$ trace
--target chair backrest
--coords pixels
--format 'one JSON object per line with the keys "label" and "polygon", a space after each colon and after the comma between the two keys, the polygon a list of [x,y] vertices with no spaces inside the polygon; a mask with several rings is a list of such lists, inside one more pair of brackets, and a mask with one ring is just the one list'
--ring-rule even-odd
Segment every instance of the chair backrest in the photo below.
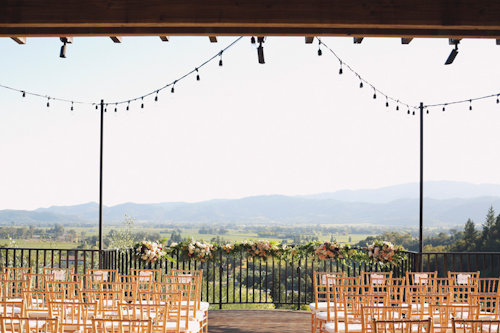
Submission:
{"label": "chair backrest", "polygon": [[[117,269],[114,270],[110,269],[89,269],[89,274],[96,276],[96,281],[116,282],[119,274]],[[101,277],[99,279],[98,275],[99,276]]]}
{"label": "chair backrest", "polygon": [[[326,307],[328,308],[327,312],[334,311],[336,312],[338,303],[342,303],[343,301],[336,288],[340,283],[340,278],[345,274],[337,273],[333,273],[313,272],[315,307],[317,309],[319,309],[320,303],[328,302]],[[334,307],[332,303],[333,309],[330,309],[330,302],[335,302]],[[327,321],[331,321],[329,317]]]}
{"label": "chair backrest", "polygon": [[183,319],[181,316],[183,305],[182,307],[183,302],[182,291],[178,291],[154,292],[154,304],[161,305],[168,305],[168,317],[171,321],[175,321],[176,325],[175,332],[180,332],[181,322],[181,318],[184,327],[189,327],[190,316],[185,314]]}
{"label": "chair backrest", "polygon": [[371,294],[376,294],[377,292],[388,293],[388,305],[400,305],[404,304],[405,280],[404,278],[386,278],[385,281],[386,285],[373,285],[370,291]]}
{"label": "chair backrest", "polygon": [[452,317],[455,318],[477,320],[479,312],[479,305],[463,304],[451,304],[439,305],[429,304],[429,314],[433,319],[435,324],[434,329],[436,333],[446,333],[452,331],[453,328]]}
{"label": "chair backrest", "polygon": [[52,281],[54,278],[54,276],[50,274],[24,274],[23,276],[23,280],[29,280],[29,289],[44,289],[46,281]]}
{"label": "chair backrest", "polygon": [[373,323],[373,318],[376,318],[378,320],[400,320],[406,318],[411,318],[411,305],[391,306],[366,306],[362,304],[361,306],[362,314],[362,329],[364,333],[374,332]]}
{"label": "chair backrest", "polygon": [[448,271],[448,276],[452,281],[454,285],[469,285],[473,284],[475,279],[480,278],[480,271],[474,272],[454,272]]}
{"label": "chair backrest", "polygon": [[120,333],[130,332],[137,333],[150,333],[152,330],[152,318],[147,319],[143,320],[135,319],[126,319],[108,318],[104,319],[98,318],[92,318],[92,332]]}
{"label": "chair backrest", "polygon": [[25,317],[26,315],[26,306],[24,300],[20,300],[22,301],[0,301],[0,316],[3,317]]}
{"label": "chair backrest", "polygon": [[79,331],[84,332],[87,330],[92,328],[91,319],[97,315],[97,302],[85,302],[87,303],[73,301],[69,302],[61,301],[48,301],[49,317],[53,318],[59,317],[60,319],[61,332],[72,331]]}
{"label": "chair backrest", "polygon": [[118,316],[119,304],[124,304],[123,291],[109,290],[81,290],[80,295],[80,302],[84,303],[89,301],[97,303],[97,311],[98,315],[103,316]]}
{"label": "chair backrest", "polygon": [[477,293],[500,293],[500,278],[476,278],[474,282],[472,283],[477,287],[475,291]]}
{"label": "chair backrest", "polygon": [[486,316],[490,319],[500,320],[499,314],[500,308],[500,294],[496,293],[476,293],[471,295],[472,304],[478,304],[480,308],[480,312],[479,319]]}
{"label": "chair backrest", "polygon": [[3,272],[7,273],[6,274],[6,278],[9,280],[21,280],[24,274],[29,274],[34,273],[32,267],[3,267]]}
{"label": "chair backrest", "polygon": [[500,333],[500,320],[488,320],[490,319],[482,320],[460,319],[456,318],[452,318],[453,333],[462,333],[466,332],[477,333],[475,332],[482,333]]}
{"label": "chair backrest", "polygon": [[79,299],[79,290],[85,289],[82,281],[80,279],[75,281],[46,281],[45,286],[45,291],[53,293],[62,293],[63,299]]}
{"label": "chair backrest", "polygon": [[79,282],[82,284],[82,288],[85,289],[94,289],[98,290],[100,288],[99,283],[99,282],[103,281],[103,276],[99,274],[93,275],[95,274],[71,274],[71,280],[74,281]]}
{"label": "chair backrest", "polygon": [[142,290],[146,291],[150,290],[154,290],[154,282],[155,284],[154,274],[150,273],[152,274],[140,275],[119,275],[118,280],[118,282],[123,283],[133,283],[137,286],[137,290]]}
{"label": "chair backrest", "polygon": [[[406,275],[406,284],[409,285],[420,285],[424,284],[421,282],[426,282],[430,281],[428,279],[437,278],[437,271],[431,272],[408,272],[407,270]],[[426,279],[428,280],[422,281],[420,280],[422,279]]]}
{"label": "chair backrest", "polygon": [[2,288],[3,286],[2,294],[3,300],[23,299],[23,290],[28,290],[30,287],[30,282],[29,278],[24,280],[6,280],[2,282]]}
{"label": "chair backrest", "polygon": [[151,281],[156,282],[160,282],[162,281],[161,276],[161,269],[132,269],[134,268],[130,269],[130,275],[145,277],[149,276],[151,277]]}
{"label": "chair backrest", "polygon": [[422,286],[423,285],[427,287],[427,292],[432,293],[438,293],[442,292],[445,293],[449,293],[451,292],[453,288],[451,279],[447,278],[420,278],[420,282]]}
{"label": "chair backrest", "polygon": [[129,302],[136,302],[138,297],[138,291],[136,282],[98,282],[99,290],[104,291],[121,291],[123,294],[123,300]]}
{"label": "chair backrest", "polygon": [[20,317],[15,318],[9,317],[0,317],[0,332],[19,333],[26,333],[30,332],[45,333],[54,333],[59,332],[59,318],[42,318]]}
{"label": "chair backrest", "polygon": [[373,332],[376,333],[433,333],[433,321],[431,317],[427,319],[411,319],[389,320],[381,320],[373,319]]}
{"label": "chair backrest", "polygon": [[360,275],[361,283],[365,285],[384,285],[386,282],[383,280],[387,278],[392,278],[392,271],[388,272],[361,272]]}
{"label": "chair backrest", "polygon": [[54,279],[52,280],[59,281],[71,281],[71,275],[75,273],[75,269],[73,268],[56,268],[44,267],[44,274],[50,274],[54,275]]}

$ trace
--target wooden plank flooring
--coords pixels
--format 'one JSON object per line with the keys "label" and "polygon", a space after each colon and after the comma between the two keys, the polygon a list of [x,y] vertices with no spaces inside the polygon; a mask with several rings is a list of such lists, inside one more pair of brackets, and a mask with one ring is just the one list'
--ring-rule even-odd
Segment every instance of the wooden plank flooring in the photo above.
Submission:
{"label": "wooden plank flooring", "polygon": [[302,333],[311,331],[311,317],[310,312],[306,311],[284,310],[210,310],[208,323],[209,333],[226,333],[230,332],[237,333],[267,333],[271,332],[282,333]]}

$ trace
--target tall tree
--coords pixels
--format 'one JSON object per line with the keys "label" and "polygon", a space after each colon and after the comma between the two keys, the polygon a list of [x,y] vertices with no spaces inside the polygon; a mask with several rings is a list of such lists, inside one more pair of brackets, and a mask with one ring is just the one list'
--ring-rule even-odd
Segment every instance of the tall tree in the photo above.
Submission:
{"label": "tall tree", "polygon": [[498,248],[495,249],[495,243],[497,243],[497,238],[495,234],[495,228],[496,224],[495,213],[493,207],[491,206],[488,211],[485,222],[483,225],[483,230],[481,236],[481,246],[480,250],[486,252],[491,251],[497,251]]}
{"label": "tall tree", "polygon": [[476,228],[475,223],[469,218],[465,225],[463,235],[463,244],[464,248],[463,251],[475,251],[476,249],[476,244],[479,233],[477,229]]}

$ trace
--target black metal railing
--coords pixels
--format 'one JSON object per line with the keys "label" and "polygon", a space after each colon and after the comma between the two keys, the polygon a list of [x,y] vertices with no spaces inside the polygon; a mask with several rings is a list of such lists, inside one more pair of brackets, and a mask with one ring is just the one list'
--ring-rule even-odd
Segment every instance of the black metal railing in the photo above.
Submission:
{"label": "black metal railing", "polygon": [[[193,260],[182,262],[178,260],[174,262],[158,261],[153,264],[146,264],[134,255],[134,249],[125,251],[111,250],[104,250],[103,259],[103,268],[112,269],[118,269],[122,274],[128,273],[131,268],[150,268],[161,269],[165,274],[170,275],[172,269],[195,270],[203,269],[202,299],[221,308],[225,305],[238,304],[273,304],[277,307],[288,306],[292,305],[297,307],[314,302],[313,283],[313,271],[330,272],[337,272],[344,271],[349,276],[357,276],[363,271],[380,271],[380,267],[376,265],[349,261],[342,262],[336,261],[322,261],[307,258],[299,261],[287,261],[276,259],[249,258],[240,254],[227,254],[219,252],[214,259],[207,262],[201,262]],[[417,257],[415,252],[405,252],[407,258],[400,266],[383,268],[384,271],[392,270],[395,277],[404,277],[406,271],[414,271],[418,265]],[[174,259],[179,259],[174,253]]]}
{"label": "black metal railing", "polygon": [[[297,307],[314,301],[312,276],[314,271],[329,272],[345,271],[348,276],[358,276],[361,272],[380,271],[380,267],[372,264],[354,262],[322,261],[308,258],[298,261],[287,261],[275,259],[254,259],[238,254],[217,253],[215,259],[205,262],[192,260],[171,262],[163,260],[150,264],[146,264],[136,256],[132,248],[123,251],[109,249],[101,251],[97,250],[0,248],[0,266],[33,267],[35,272],[42,273],[44,267],[57,267],[74,268],[77,273],[87,273],[89,268],[118,269],[121,274],[129,274],[131,268],[153,268],[160,269],[166,274],[170,276],[172,269],[203,269],[202,299],[220,308],[233,304],[272,304],[276,307]],[[481,272],[481,277],[500,277],[500,253],[458,252],[438,252],[429,253],[405,252],[406,259],[400,266],[383,268],[384,271],[392,270],[395,277],[404,277],[407,271],[438,271],[439,277],[447,276],[447,271]],[[174,259],[178,259],[177,255],[173,254]]]}

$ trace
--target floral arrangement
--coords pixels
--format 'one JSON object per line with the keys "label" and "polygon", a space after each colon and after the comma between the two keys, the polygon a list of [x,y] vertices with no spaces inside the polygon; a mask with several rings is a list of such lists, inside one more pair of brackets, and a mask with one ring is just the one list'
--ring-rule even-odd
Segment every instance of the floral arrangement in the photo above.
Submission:
{"label": "floral arrangement", "polygon": [[240,254],[249,258],[257,258],[265,260],[272,258],[289,261],[296,261],[308,258],[326,261],[335,260],[345,262],[345,260],[371,262],[381,265],[398,265],[407,258],[403,248],[386,241],[377,241],[365,248],[356,248],[346,244],[341,244],[335,241],[331,242],[312,241],[306,244],[293,246],[289,246],[272,241],[264,240],[246,240],[242,242],[230,243],[223,245],[213,244],[203,241],[197,241],[190,239],[180,243],[173,243],[168,247],[164,247],[162,242],[151,242],[143,241],[135,246],[137,255],[143,260],[149,262],[154,262],[161,258],[173,261],[168,255],[172,251],[176,252],[180,261],[195,260],[205,262],[214,258],[215,254],[221,252],[228,255]]}
{"label": "floral arrangement", "polygon": [[190,240],[179,243],[173,243],[170,245],[170,249],[179,251],[181,261],[186,260],[193,259],[205,262],[213,258],[214,250],[214,245],[203,241],[200,242],[193,239],[188,239]]}
{"label": "floral arrangement", "polygon": [[336,242],[325,242],[317,247],[314,251],[314,256],[319,258],[317,259],[324,260],[328,260],[345,259],[345,258],[342,247]]}
{"label": "floral arrangement", "polygon": [[405,259],[400,252],[404,250],[401,246],[396,246],[391,243],[387,241],[376,241],[372,244],[367,247],[368,253],[368,260],[375,263],[384,264],[388,264],[394,262],[398,262]]}
{"label": "floral arrangement", "polygon": [[160,258],[165,257],[167,253],[163,249],[163,244],[160,242],[143,241],[135,246],[136,254],[138,256],[143,260],[148,262],[153,263]]}

